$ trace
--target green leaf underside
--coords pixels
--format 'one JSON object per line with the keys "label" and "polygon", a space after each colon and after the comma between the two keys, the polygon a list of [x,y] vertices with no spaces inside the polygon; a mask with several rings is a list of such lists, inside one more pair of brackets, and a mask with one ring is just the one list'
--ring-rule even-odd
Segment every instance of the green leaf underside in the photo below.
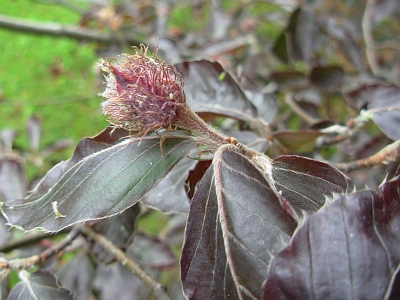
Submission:
{"label": "green leaf underside", "polygon": [[[167,138],[162,145],[164,157],[160,151],[160,141],[159,137],[140,140],[136,138],[127,140],[121,143],[89,156],[79,162],[72,168],[44,195],[31,199],[11,201],[3,206],[3,210],[10,224],[16,225],[28,230],[39,227],[49,231],[57,231],[75,223],[104,218],[117,214],[133,205],[158,183],[171,169],[195,147],[195,142],[189,138]],[[57,200],[57,210],[66,217],[56,218],[51,204]]]}
{"label": "green leaf underside", "polygon": [[266,277],[270,259],[275,254],[288,242],[297,224],[292,218],[280,205],[278,198],[270,188],[264,177],[249,160],[237,153],[228,149],[217,153],[213,163],[204,176],[192,200],[181,263],[182,270],[182,280],[185,292],[189,299],[226,299],[235,295],[245,299],[259,299],[261,295],[261,286]]}
{"label": "green leaf underside", "polygon": [[44,300],[74,300],[76,299],[72,292],[66,289],[61,287],[57,281],[56,276],[48,271],[40,270],[33,273],[27,278],[16,285],[12,290],[9,295],[7,299],[10,300],[24,299],[25,300],[35,300],[39,299]]}

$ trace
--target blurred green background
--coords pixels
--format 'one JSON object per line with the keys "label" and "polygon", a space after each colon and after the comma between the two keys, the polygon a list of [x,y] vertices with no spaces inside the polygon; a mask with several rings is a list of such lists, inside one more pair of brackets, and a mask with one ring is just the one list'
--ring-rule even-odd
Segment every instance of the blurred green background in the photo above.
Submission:
{"label": "blurred green background", "polygon": [[[75,40],[66,38],[57,38],[41,35],[36,35],[8,30],[0,28],[0,87],[2,91],[0,103],[0,129],[11,128],[18,130],[20,134],[16,141],[16,148],[26,149],[28,145],[28,139],[25,130],[26,122],[32,114],[43,120],[42,148],[60,139],[71,138],[76,142],[86,136],[93,136],[107,126],[105,118],[101,116],[100,103],[102,98],[97,95],[102,90],[101,77],[95,67],[97,59],[94,46],[89,43],[81,43]],[[69,24],[77,24],[82,16],[60,5],[51,5],[24,0],[2,0],[0,6],[0,13],[5,15],[40,21],[50,21]],[[71,149],[62,156],[67,157],[71,154]]]}
{"label": "blurred green background", "polygon": [[[17,130],[18,134],[13,149],[23,152],[30,152],[29,138],[26,129],[26,123],[31,116],[38,117],[42,122],[42,135],[40,147],[42,149],[61,139],[71,138],[74,145],[84,137],[95,135],[105,128],[108,124],[100,109],[101,97],[97,95],[104,90],[102,75],[95,63],[99,60],[97,52],[103,46],[96,42],[81,42],[71,38],[40,35],[5,29],[0,26],[0,131],[6,128]],[[21,19],[45,22],[55,22],[60,24],[77,25],[84,19],[83,11],[91,11],[97,14],[95,2],[75,0],[71,1],[53,0],[1,0],[0,14]],[[179,3],[172,6],[167,24],[168,32],[178,38],[186,32],[203,29],[210,17],[210,3],[206,2],[199,9],[194,9],[190,3]],[[48,157],[41,166],[28,164],[28,176],[32,179],[38,175],[42,175],[57,162],[68,159],[72,154],[74,147],[71,147]],[[281,27],[270,21],[257,28],[263,31],[263,36],[271,39],[280,32]],[[261,7],[256,3],[250,7],[250,12],[256,16],[263,12],[279,9],[277,6],[264,3]],[[129,20],[142,25],[152,23],[152,19],[144,16],[142,20]],[[222,5],[227,11],[240,4],[223,1]],[[105,27],[98,28],[95,23],[95,29],[109,33]],[[110,7],[119,2],[119,0],[109,2]],[[142,43],[147,43],[148,36],[143,36]],[[127,44],[124,51],[130,51]],[[78,9],[71,9],[71,5]],[[141,3],[136,4],[139,8]]]}

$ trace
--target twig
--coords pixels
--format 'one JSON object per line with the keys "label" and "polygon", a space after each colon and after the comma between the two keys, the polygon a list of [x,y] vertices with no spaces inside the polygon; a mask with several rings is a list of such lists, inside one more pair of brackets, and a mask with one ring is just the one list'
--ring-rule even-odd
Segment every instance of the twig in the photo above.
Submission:
{"label": "twig", "polygon": [[375,154],[367,158],[362,159],[346,163],[342,163],[334,164],[339,170],[346,172],[350,172],[354,170],[365,168],[369,168],[376,165],[386,165],[390,162],[399,161],[400,159],[400,140],[399,140],[385,147]]}
{"label": "twig", "polygon": [[375,50],[375,42],[372,34],[371,21],[371,14],[372,10],[375,0],[367,0],[362,20],[362,30],[366,51],[366,57],[370,66],[372,73],[376,76],[380,76],[380,69]]}
{"label": "twig", "polygon": [[166,293],[165,288],[163,285],[155,280],[150,276],[135,262],[124,252],[118,248],[110,241],[102,235],[95,232],[89,227],[82,225],[80,228],[83,235],[93,240],[102,246],[105,250],[114,255],[115,258],[124,266],[136,275],[154,294],[154,298],[158,300],[171,300],[170,296]]}
{"label": "twig", "polygon": [[11,251],[18,248],[32,244],[47,238],[54,237],[54,236],[68,232],[70,230],[63,230],[61,231],[56,233],[40,232],[35,234],[25,235],[23,237],[16,240],[12,240],[8,242],[1,247],[0,248],[0,252],[6,252]]}
{"label": "twig", "polygon": [[[86,40],[107,43],[118,42],[121,38],[113,34],[104,34],[101,32],[96,30],[86,29],[77,26],[69,25],[63,25],[58,23],[48,22],[45,23],[17,18],[7,16],[0,14],[0,27],[6,28],[12,30],[36,34],[42,34],[60,37],[67,37],[82,40]],[[129,36],[123,35],[123,39],[132,46],[139,46],[140,44],[137,40]]]}
{"label": "twig", "polygon": [[29,268],[44,261],[48,260],[52,256],[57,254],[65,248],[72,243],[72,242],[80,233],[80,227],[74,227],[66,237],[60,242],[54,246],[47,249],[42,253],[25,258],[15,259],[7,261],[0,261],[0,269],[24,269]]}
{"label": "twig", "polygon": [[285,101],[292,109],[295,113],[305,121],[310,124],[316,121],[317,120],[305,111],[294,101],[292,93],[287,93],[284,99],[285,99]]}

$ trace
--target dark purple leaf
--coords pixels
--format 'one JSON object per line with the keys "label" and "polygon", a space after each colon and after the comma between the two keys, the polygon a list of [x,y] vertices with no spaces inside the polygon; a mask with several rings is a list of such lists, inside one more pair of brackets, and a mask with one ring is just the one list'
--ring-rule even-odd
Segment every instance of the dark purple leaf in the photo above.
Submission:
{"label": "dark purple leaf", "polygon": [[380,91],[375,94],[368,104],[368,111],[372,116],[374,121],[385,135],[390,138],[394,140],[400,139],[400,88],[393,86],[384,89],[380,89]]}
{"label": "dark purple leaf", "polygon": [[341,67],[337,66],[326,66],[324,67],[314,67],[311,72],[310,77],[311,82],[324,92],[337,90],[345,79],[345,75],[346,75],[344,71]]}
{"label": "dark purple leaf", "polygon": [[142,281],[129,270],[118,263],[113,263],[115,264],[105,265],[101,264],[97,266],[94,282],[94,287],[99,295],[99,299],[105,299],[132,300],[132,299],[139,300],[144,300],[148,299],[149,291]]}
{"label": "dark purple leaf", "polygon": [[385,295],[384,300],[393,300],[400,299],[400,263],[399,265],[396,271],[395,271],[390,279],[390,281],[387,289]]}
{"label": "dark purple leaf", "polygon": [[394,16],[398,15],[400,12],[400,8],[398,4],[397,0],[381,0],[377,1],[374,1],[372,6],[371,13],[371,22],[374,24],[386,20],[391,17]]}
{"label": "dark purple leaf", "polygon": [[354,108],[359,111],[366,108],[367,104],[371,101],[376,94],[382,91],[384,91],[395,86],[388,83],[376,80],[364,80],[364,82],[358,84],[357,86],[347,90],[343,93],[347,103]]}
{"label": "dark purple leaf", "polygon": [[312,130],[279,130],[281,131],[276,131],[272,133],[273,138],[277,140],[279,146],[283,147],[286,151],[297,152],[297,153],[304,152],[309,152],[313,150],[315,145],[315,142],[318,137],[323,135],[322,131]]}
{"label": "dark purple leaf", "polygon": [[187,102],[196,113],[209,115],[210,114],[225,116],[240,120],[247,121],[252,121],[257,114],[256,107],[249,101],[234,79],[225,71],[219,63],[205,60],[196,61],[186,62],[176,65],[177,69],[187,73],[188,77],[186,81],[184,90],[186,95]]}
{"label": "dark purple leaf", "polygon": [[273,53],[281,60],[286,63],[288,63],[290,62],[288,45],[287,39],[287,35],[285,33],[281,33],[275,41],[275,43],[272,49]]}
{"label": "dark purple leaf", "polygon": [[185,214],[176,214],[171,217],[165,228],[162,232],[160,236],[162,237],[162,239],[170,245],[174,245],[178,244],[182,245],[182,243],[184,239],[184,232],[186,225],[187,215]]}
{"label": "dark purple leaf", "polygon": [[[11,233],[8,227],[7,225],[6,227],[6,221],[4,217],[2,216],[0,216],[0,247],[4,246],[11,237]],[[1,292],[0,294],[1,295]],[[1,300],[1,297],[0,298]]]}
{"label": "dark purple leaf", "polygon": [[8,201],[25,197],[27,191],[28,183],[26,175],[25,165],[23,160],[17,156],[13,156],[5,156],[2,158],[0,158],[0,196],[4,201]]}
{"label": "dark purple leaf", "polygon": [[194,197],[192,200],[186,230],[186,236],[181,258],[181,276],[184,292],[189,299],[225,299],[227,295],[237,298],[237,293],[235,288],[227,261],[221,228],[218,216],[218,209],[217,198],[213,179],[214,171],[212,164],[201,181]]}
{"label": "dark purple leaf", "polygon": [[175,64],[181,61],[182,61],[181,56],[181,52],[180,52],[175,40],[170,39],[165,37],[161,37],[157,39],[157,43],[152,44],[153,48],[157,48],[158,46],[158,54],[161,55],[164,61],[168,61],[168,63]]}
{"label": "dark purple leaf", "polygon": [[157,136],[145,138],[137,138],[126,140],[116,145],[89,156],[79,162],[72,168],[50,189],[42,196],[13,201],[3,206],[3,211],[9,223],[20,226],[26,230],[41,227],[49,231],[58,231],[74,223],[105,218],[115,215],[132,206],[161,181],[170,170],[195,147],[195,142],[190,137],[181,135],[180,137],[168,138],[162,143],[164,156],[160,151],[160,138]]}
{"label": "dark purple leaf", "polygon": [[30,274],[23,270],[23,274],[21,282],[17,283],[11,291],[7,299],[8,300],[18,300],[22,299],[27,300],[35,300],[39,299],[44,300],[76,300],[74,294],[70,291],[66,289],[61,287],[55,275],[48,271],[44,270],[39,270],[31,274]]}
{"label": "dark purple leaf", "polygon": [[307,129],[316,130],[320,130],[325,129],[332,126],[336,125],[337,124],[333,121],[331,120],[318,120],[309,125],[305,128]]}
{"label": "dark purple leaf", "polygon": [[314,212],[324,205],[327,196],[331,196],[334,193],[345,193],[348,189],[348,178],[335,168],[328,164],[304,157],[292,155],[284,155],[274,159],[272,163],[273,167],[272,171],[272,175],[275,182],[276,188],[300,216],[304,212]]}
{"label": "dark purple leaf", "polygon": [[143,233],[136,234],[132,243],[128,246],[127,250],[127,254],[133,257],[143,265],[156,269],[162,269],[171,267],[175,265],[177,261],[169,245],[162,241],[157,238],[147,236]]}
{"label": "dark purple leaf", "polygon": [[9,278],[7,277],[5,278],[3,278],[0,282],[0,299],[7,299],[8,293],[9,295]]}
{"label": "dark purple leaf", "polygon": [[297,224],[293,218],[283,210],[276,195],[270,188],[264,176],[248,159],[237,153],[228,146],[219,150],[216,154],[213,163],[209,168],[200,183],[192,200],[187,224],[186,237],[181,260],[181,275],[185,293],[189,299],[224,299],[230,297],[252,297],[257,299],[261,297],[261,286],[267,275],[268,266],[272,255],[280,251],[293,232]]}
{"label": "dark purple leaf", "polygon": [[[295,99],[302,108],[304,110],[310,113],[306,106],[307,105],[312,108],[316,107],[321,106],[321,105],[323,101],[323,96],[322,91],[314,86],[310,85],[309,87],[302,89],[297,92],[296,91]],[[318,116],[315,118],[319,117],[318,111],[316,108],[316,113],[312,114]]]}
{"label": "dark purple leaf", "polygon": [[27,123],[27,130],[31,148],[36,154],[39,150],[39,146],[41,138],[42,120],[37,117],[34,116],[30,117]]}
{"label": "dark purple leaf", "polygon": [[59,280],[65,288],[69,289],[75,293],[77,299],[82,300],[91,300],[94,270],[90,260],[87,255],[79,254],[72,259],[60,269],[57,273]]}
{"label": "dark purple leaf", "polygon": [[361,34],[352,28],[350,22],[345,22],[326,15],[319,15],[318,18],[318,22],[323,31],[331,38],[340,42],[340,46],[342,50],[348,58],[360,72],[360,73],[364,73],[366,70],[364,63],[364,59],[362,49],[358,44],[357,41],[361,38]]}
{"label": "dark purple leaf", "polygon": [[281,89],[298,89],[306,87],[309,85],[309,81],[305,74],[301,72],[293,71],[287,71],[285,72],[275,72],[270,75],[270,80],[278,83]]}
{"label": "dark purple leaf", "polygon": [[286,30],[286,36],[288,40],[288,45],[290,45],[289,54],[291,54],[294,60],[302,60],[309,61],[313,54],[319,30],[314,13],[310,11],[306,10],[302,8],[299,8],[293,12],[287,29]]}
{"label": "dark purple leaf", "polygon": [[379,134],[375,136],[372,136],[366,133],[362,133],[355,135],[353,135],[352,140],[346,143],[346,147],[345,152],[353,155],[355,159],[361,159],[366,157],[371,156],[379,151],[391,143],[391,140],[384,135],[383,134]]}
{"label": "dark purple leaf", "polygon": [[192,198],[195,192],[197,184],[200,182],[206,171],[208,169],[212,162],[211,160],[208,160],[204,161],[200,161],[196,164],[194,169],[189,171],[189,172],[185,181],[185,189],[189,199],[193,199]]}
{"label": "dark purple leaf", "polygon": [[211,18],[209,26],[209,31],[211,32],[211,36],[212,40],[216,40],[225,38],[225,37],[229,36],[229,32],[228,31],[233,22],[233,16],[228,14],[219,7],[219,5],[213,5],[212,7],[211,14]]}
{"label": "dark purple leaf", "polygon": [[109,127],[102,132],[96,136],[92,138],[85,138],[78,142],[74,152],[73,156],[69,161],[61,162],[55,166],[47,173],[45,178],[40,182],[36,188],[32,191],[31,196],[36,196],[40,195],[44,193],[64,175],[65,173],[82,159],[94,153],[105,149],[116,144],[121,142],[123,138],[129,136],[129,132],[122,129],[113,129]]}
{"label": "dark purple leaf", "polygon": [[[132,241],[137,219],[142,211],[138,203],[126,210],[120,214],[107,219],[102,220],[97,224],[93,226],[93,229],[104,236],[118,248],[125,249]],[[104,263],[108,263],[115,259],[113,254],[105,250],[104,247],[96,243],[91,246],[91,250],[95,253],[97,260],[98,260]]]}
{"label": "dark purple leaf", "polygon": [[257,109],[258,117],[266,123],[268,124],[272,122],[275,118],[278,112],[278,103],[276,99],[273,95],[268,93],[264,93],[258,85],[247,77],[246,80],[242,84],[246,95],[250,101],[254,104]]}
{"label": "dark purple leaf", "polygon": [[17,133],[15,130],[11,129],[5,129],[1,131],[0,132],[0,145],[2,146],[0,149],[3,148],[2,150],[5,152],[11,152],[14,141],[17,135]]}
{"label": "dark purple leaf", "polygon": [[149,207],[154,208],[166,213],[187,213],[189,208],[189,200],[186,192],[185,191],[185,180],[190,169],[196,164],[196,160],[185,158],[179,162],[171,172],[153,189],[145,197],[142,202]]}
{"label": "dark purple leaf", "polygon": [[203,56],[214,58],[213,59],[217,58],[222,55],[229,54],[233,55],[238,53],[242,53],[247,50],[250,46],[248,39],[242,36],[238,36],[240,37],[231,38],[215,41],[207,45],[200,51]]}
{"label": "dark purple leaf", "polygon": [[293,236],[291,243],[272,260],[269,274],[264,290],[264,299],[376,299],[383,299],[385,294],[396,295],[399,291],[398,287],[393,286],[393,281],[399,280],[396,274],[400,261],[400,253],[398,245],[400,244],[400,199],[399,195],[400,181],[397,177],[394,181],[383,183],[380,196],[368,190],[342,196],[309,217]]}

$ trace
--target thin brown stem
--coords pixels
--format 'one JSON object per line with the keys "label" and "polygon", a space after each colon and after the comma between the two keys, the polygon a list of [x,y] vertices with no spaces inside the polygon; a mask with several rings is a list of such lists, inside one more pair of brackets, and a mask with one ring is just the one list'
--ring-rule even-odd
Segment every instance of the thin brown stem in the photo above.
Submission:
{"label": "thin brown stem", "polygon": [[371,19],[371,14],[372,10],[375,0],[367,0],[365,9],[362,20],[362,29],[363,37],[365,45],[366,57],[368,61],[370,68],[372,72],[375,76],[379,76],[381,72],[380,71],[379,65],[377,57],[375,50],[375,43],[372,32]]}
{"label": "thin brown stem", "polygon": [[58,23],[46,22],[40,22],[16,18],[0,14],[0,27],[12,30],[36,34],[41,34],[53,36],[66,37],[82,40],[94,41],[106,43],[112,43],[119,42],[122,38],[127,44],[139,46],[140,43],[135,39],[129,36],[117,36],[115,33],[111,34],[105,34],[97,30],[85,29],[77,26],[69,25],[63,25]]}
{"label": "thin brown stem", "polygon": [[150,276],[130,257],[124,252],[118,248],[110,241],[102,235],[95,232],[89,227],[82,225],[80,229],[83,235],[91,239],[101,245],[105,250],[114,255],[115,258],[124,266],[136,275],[154,294],[154,298],[158,300],[170,300],[172,299],[165,290],[165,287]]}
{"label": "thin brown stem", "polygon": [[220,145],[227,144],[227,136],[224,135],[215,130],[211,127],[202,119],[184,102],[184,105],[177,108],[176,113],[176,117],[177,121],[173,124],[179,127],[201,135],[202,137],[207,138],[219,144]]}
{"label": "thin brown stem", "polygon": [[33,234],[25,235],[22,237],[16,240],[12,240],[8,242],[1,247],[0,248],[0,252],[8,252],[18,248],[36,243],[44,239],[53,237],[60,234],[63,234],[70,231],[69,229],[66,229],[56,233],[40,232]]}
{"label": "thin brown stem", "polygon": [[43,252],[39,254],[31,256],[31,257],[15,259],[7,261],[0,261],[0,269],[26,269],[45,261],[51,257],[57,254],[67,247],[67,246],[71,244],[74,239],[80,234],[80,229],[76,225],[63,240],[52,247],[48,248]]}
{"label": "thin brown stem", "polygon": [[309,124],[313,123],[318,120],[316,119],[301,108],[293,98],[293,97],[292,93],[288,93],[285,97],[285,101],[292,109],[297,115]]}
{"label": "thin brown stem", "polygon": [[391,162],[400,161],[400,140],[385,147],[375,154],[369,157],[362,159],[346,163],[339,163],[334,165],[340,170],[346,172],[350,172],[354,170],[365,168],[369,168],[378,165],[386,165]]}

